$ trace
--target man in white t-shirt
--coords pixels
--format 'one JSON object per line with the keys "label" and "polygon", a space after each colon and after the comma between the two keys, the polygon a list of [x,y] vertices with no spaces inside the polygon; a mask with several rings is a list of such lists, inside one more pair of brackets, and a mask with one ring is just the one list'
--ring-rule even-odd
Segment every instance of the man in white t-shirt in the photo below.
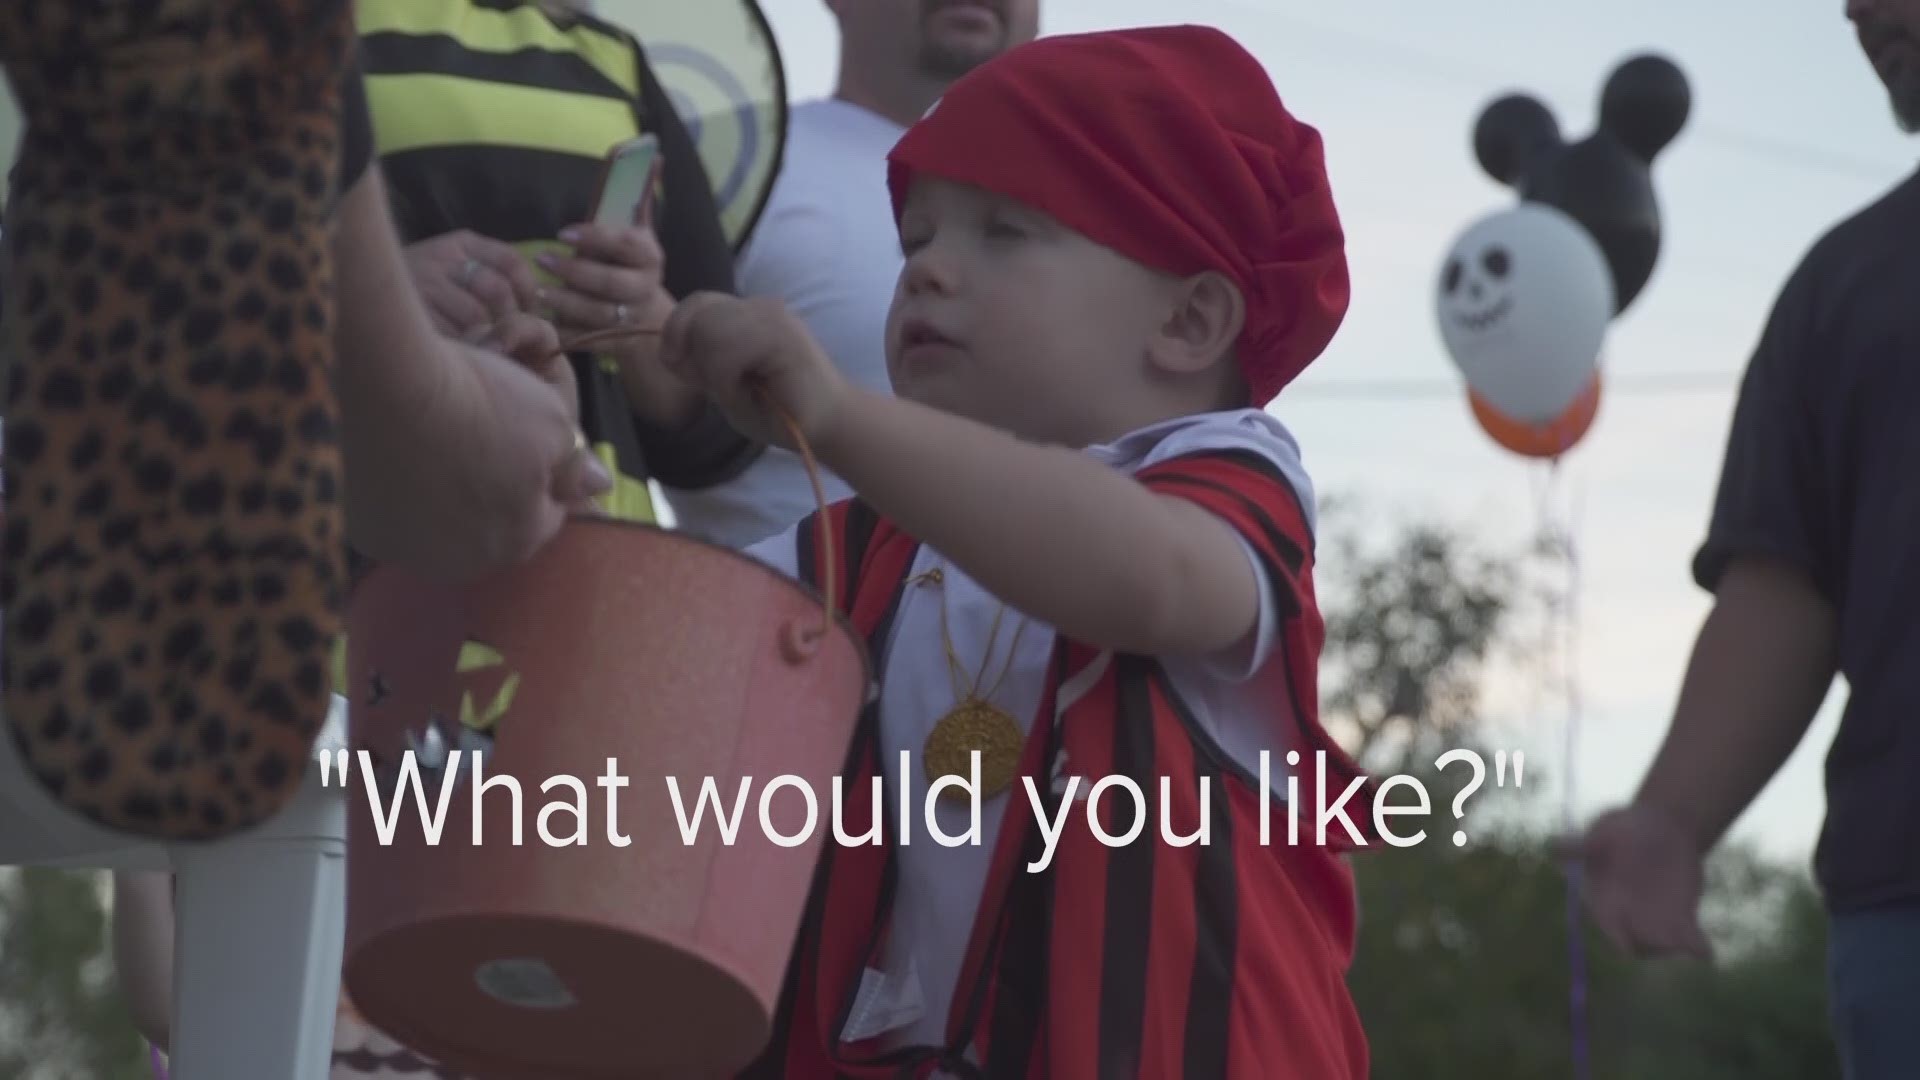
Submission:
{"label": "man in white t-shirt", "polygon": [[[792,113],[781,175],[736,271],[740,295],[780,299],[799,316],[845,374],[861,387],[888,391],[883,346],[884,323],[900,269],[901,253],[885,184],[885,157],[906,128],[926,112],[954,80],[994,56],[1037,35],[1039,0],[827,0],[841,27],[841,64],[835,96],[797,106]],[[815,494],[799,457],[774,447],[733,481],[699,491],[666,490],[677,526],[696,535],[740,549],[781,531],[815,508]],[[837,478],[823,475],[829,502],[851,494]]]}

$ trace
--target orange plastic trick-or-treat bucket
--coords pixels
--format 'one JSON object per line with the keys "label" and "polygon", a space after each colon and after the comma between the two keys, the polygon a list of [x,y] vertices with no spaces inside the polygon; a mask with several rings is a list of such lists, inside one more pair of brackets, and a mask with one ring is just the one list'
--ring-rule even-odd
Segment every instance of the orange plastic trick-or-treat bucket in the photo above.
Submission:
{"label": "orange plastic trick-or-treat bucket", "polygon": [[[361,1014],[390,1037],[450,1067],[483,1078],[711,1077],[735,1074],[763,1049],[822,843],[831,836],[833,791],[870,684],[867,658],[854,632],[812,593],[747,556],[651,526],[579,517],[529,563],[474,585],[439,586],[393,568],[378,568],[356,588],[349,608],[347,677],[353,743],[386,779],[370,790],[354,760],[345,985]],[[453,775],[436,844],[409,789],[394,810],[394,774],[410,749],[417,765],[445,750],[446,774],[421,773],[428,820],[441,804],[443,776]],[[469,758],[451,752],[486,742],[468,731],[495,725],[477,796]],[[731,844],[717,827],[716,809],[732,816],[744,780],[749,784]],[[708,778],[717,790],[689,843],[681,819],[692,823]],[[761,794],[778,777],[797,777],[812,793],[815,812],[797,789]],[[504,779],[518,783],[519,814]]]}

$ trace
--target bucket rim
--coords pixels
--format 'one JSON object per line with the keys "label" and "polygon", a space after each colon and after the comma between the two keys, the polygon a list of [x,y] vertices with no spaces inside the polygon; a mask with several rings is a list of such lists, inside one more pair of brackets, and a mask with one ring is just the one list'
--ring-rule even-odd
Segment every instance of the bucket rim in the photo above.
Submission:
{"label": "bucket rim", "polygon": [[[349,986],[356,974],[369,977],[366,969],[375,948],[387,941],[408,932],[405,926],[390,926],[358,942],[356,948],[351,944],[343,957],[341,998],[351,1004],[363,1025],[402,1045],[420,1052],[419,1041],[434,1041],[433,1033],[422,1029],[418,1024],[403,1023],[392,1027],[378,1025],[354,999]],[[759,1002],[754,983],[731,956],[700,954],[697,959],[729,981],[749,1001]],[[576,929],[603,930],[640,937],[667,948],[685,952],[673,943],[644,931],[636,932],[593,919],[542,915],[538,921]],[[489,1066],[536,1072],[547,1070],[542,1063],[528,1060],[522,1055],[512,1055],[515,1060],[504,1061],[497,1055],[489,1059]],[[611,1080],[624,1074],[589,1071],[570,1074],[580,1080]],[[437,922],[457,922],[488,919],[493,917],[469,913],[442,917]],[[763,1049],[772,1032],[772,1018],[769,1014],[767,1029],[760,1042]],[[375,1000],[383,1004],[387,999],[376,993]],[[437,1064],[450,1064],[436,1057]]]}
{"label": "bucket rim", "polygon": [[[818,589],[798,579],[781,573],[772,567],[730,546],[656,523],[574,511],[569,513],[564,528],[584,526],[654,533],[672,541],[696,545],[729,557],[737,564],[742,564],[806,598],[815,609],[831,613],[831,620],[852,646],[861,671],[863,692],[860,707],[863,712],[875,693],[876,670],[868,643],[848,617]],[[355,595],[384,568],[424,578],[449,588],[462,589],[515,572],[543,553],[548,545],[543,545],[530,556],[510,566],[463,581],[447,581],[398,564],[368,560],[368,566],[350,582],[344,596],[343,611],[350,609]],[[343,618],[342,633],[347,633]]]}

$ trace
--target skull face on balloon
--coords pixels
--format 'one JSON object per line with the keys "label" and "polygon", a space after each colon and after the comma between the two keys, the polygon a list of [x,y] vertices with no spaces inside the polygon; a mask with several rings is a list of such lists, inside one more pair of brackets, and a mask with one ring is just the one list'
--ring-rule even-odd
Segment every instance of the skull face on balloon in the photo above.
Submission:
{"label": "skull face on balloon", "polygon": [[1467,331],[1484,333],[1500,325],[1513,310],[1513,297],[1509,289],[1512,266],[1512,253],[1501,243],[1493,242],[1477,251],[1456,252],[1448,258],[1444,268],[1441,287],[1443,311]]}
{"label": "skull face on balloon", "polygon": [[1569,144],[1548,106],[1528,94],[1509,93],[1487,105],[1474,127],[1473,150],[1486,175],[1520,195],[1521,205],[1482,217],[1455,242],[1440,269],[1435,300],[1440,331],[1454,363],[1466,378],[1473,413],[1501,445],[1529,457],[1557,457],[1583,437],[1595,414],[1600,390],[1600,354],[1610,321],[1630,304],[1648,281],[1659,251],[1661,226],[1650,167],[1687,121],[1692,96],[1685,75],[1669,60],[1652,54],[1633,57],[1612,71],[1601,96],[1599,124],[1589,136]]}
{"label": "skull face on balloon", "polygon": [[1499,411],[1522,422],[1544,422],[1557,416],[1581,393],[1593,375],[1614,307],[1613,285],[1605,257],[1590,235],[1565,213],[1539,204],[1523,204],[1482,218],[1461,235],[1442,264],[1435,297],[1440,330],[1454,360],[1471,387]]}

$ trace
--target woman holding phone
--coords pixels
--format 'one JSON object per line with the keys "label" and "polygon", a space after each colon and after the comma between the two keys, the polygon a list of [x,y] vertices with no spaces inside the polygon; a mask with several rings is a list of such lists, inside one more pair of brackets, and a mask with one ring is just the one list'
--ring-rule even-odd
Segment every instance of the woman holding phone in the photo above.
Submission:
{"label": "woman holding phone", "polygon": [[[634,35],[594,14],[579,0],[360,0],[357,12],[379,155],[414,279],[444,330],[458,337],[479,332],[505,311],[532,311],[552,318],[565,337],[622,326],[658,326],[679,298],[695,291],[734,291],[733,253],[746,237],[726,235],[712,184],[686,128]],[[637,336],[573,358],[583,426],[599,457],[616,473],[616,489],[602,504],[617,517],[646,521],[655,517],[648,479],[678,488],[702,488],[732,478],[763,449],[740,436],[700,398],[654,371],[655,338]],[[660,175],[647,211],[620,224],[593,224],[611,150],[646,134],[657,140]],[[727,0],[746,4],[754,21],[765,24],[751,0]]]}

